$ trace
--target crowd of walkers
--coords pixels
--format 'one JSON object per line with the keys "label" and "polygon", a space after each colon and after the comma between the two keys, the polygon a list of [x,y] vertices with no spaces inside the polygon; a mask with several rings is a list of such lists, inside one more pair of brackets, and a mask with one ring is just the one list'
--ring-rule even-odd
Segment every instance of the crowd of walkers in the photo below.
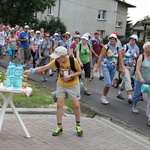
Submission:
{"label": "crowd of walkers", "polygon": [[[112,32],[108,39],[108,43],[103,44],[103,39],[100,38],[100,32],[98,31],[93,32],[93,37],[88,33],[86,33],[81,36],[79,32],[75,30],[75,32],[72,36],[70,32],[63,33],[62,35],[60,29],[57,29],[53,35],[47,32],[45,33],[43,28],[35,31],[26,24],[23,28],[18,26],[11,28],[0,24],[0,55],[4,55],[8,51],[10,63],[16,57],[18,57],[21,64],[25,67],[32,64],[32,69],[24,71],[29,74],[37,72],[41,72],[41,82],[47,81],[46,76],[48,72],[50,76],[54,76],[53,71],[57,71],[57,75],[58,79],[57,84],[57,91],[56,95],[57,99],[57,127],[52,136],[56,136],[63,132],[62,125],[62,112],[65,98],[68,97],[72,100],[75,112],[76,120],[77,126],[76,124],[77,133],[79,136],[83,134],[83,131],[80,125],[80,107],[79,102],[80,96],[79,83],[84,79],[84,88],[85,86],[84,94],[88,96],[91,95],[89,88],[90,81],[93,79],[93,74],[99,71],[99,80],[105,80],[105,85],[103,89],[103,93],[101,99],[101,103],[105,105],[109,105],[109,101],[107,96],[115,75],[118,74],[119,82],[119,89],[116,97],[120,99],[124,99],[122,92],[124,89],[126,92],[128,97],[127,102],[132,105],[132,112],[136,114],[140,112],[138,109],[137,104],[140,100],[141,92],[141,88],[142,84],[149,84],[150,66],[150,42],[147,42],[143,45],[144,53],[140,55],[140,50],[138,46],[138,35],[131,35],[129,38],[129,42],[123,45],[123,47],[118,37],[118,32]],[[150,116],[149,99],[148,101],[147,106],[148,125],[150,126]],[[84,69],[84,78],[82,76],[82,72]],[[134,87],[132,84],[132,79],[134,79]]]}

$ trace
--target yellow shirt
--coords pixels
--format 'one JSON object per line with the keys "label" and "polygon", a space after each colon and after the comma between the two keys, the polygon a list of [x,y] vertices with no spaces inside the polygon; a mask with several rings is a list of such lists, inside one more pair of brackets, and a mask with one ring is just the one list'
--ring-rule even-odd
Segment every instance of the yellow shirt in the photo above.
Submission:
{"label": "yellow shirt", "polygon": [[[61,86],[73,86],[79,84],[79,80],[78,76],[72,78],[72,80],[68,81],[64,81],[64,77],[69,75],[70,74],[74,72],[71,70],[70,59],[69,61],[69,56],[67,56],[68,60],[68,61],[64,63],[60,63],[59,74],[57,83]],[[80,67],[78,62],[74,57],[74,62],[76,70],[80,68],[78,67]],[[50,63],[50,65],[52,68],[56,67],[55,60],[52,60]]]}

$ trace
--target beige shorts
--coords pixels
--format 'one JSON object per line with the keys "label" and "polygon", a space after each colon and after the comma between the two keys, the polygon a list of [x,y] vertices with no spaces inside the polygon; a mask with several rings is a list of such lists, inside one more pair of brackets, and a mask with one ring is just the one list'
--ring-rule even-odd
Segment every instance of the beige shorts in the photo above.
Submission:
{"label": "beige shorts", "polygon": [[133,75],[134,71],[134,67],[125,67],[125,74],[123,78],[121,85],[120,83],[120,88],[123,88],[127,91],[129,91],[133,89],[131,83],[131,78]]}
{"label": "beige shorts", "polygon": [[31,52],[30,49],[25,49],[20,47],[18,53],[19,51],[19,59],[24,60],[30,59],[28,58],[31,56]]}
{"label": "beige shorts", "polygon": [[59,86],[61,85],[57,84],[57,88],[56,97],[59,98],[66,98],[67,97],[71,100],[80,100],[81,97],[80,92],[80,84],[78,84],[74,86],[67,86],[63,87],[65,86]]}

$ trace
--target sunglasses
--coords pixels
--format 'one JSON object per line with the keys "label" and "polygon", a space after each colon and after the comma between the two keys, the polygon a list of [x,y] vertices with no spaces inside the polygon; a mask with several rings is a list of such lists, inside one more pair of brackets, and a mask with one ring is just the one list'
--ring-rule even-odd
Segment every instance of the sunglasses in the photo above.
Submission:
{"label": "sunglasses", "polygon": [[51,37],[49,36],[44,36],[47,37]]}

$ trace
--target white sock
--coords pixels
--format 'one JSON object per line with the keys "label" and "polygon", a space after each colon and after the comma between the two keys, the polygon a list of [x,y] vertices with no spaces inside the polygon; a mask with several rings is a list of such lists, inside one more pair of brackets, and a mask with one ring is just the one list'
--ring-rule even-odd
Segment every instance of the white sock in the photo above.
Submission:
{"label": "white sock", "polygon": [[120,95],[121,94],[121,90],[119,88],[118,94]]}
{"label": "white sock", "polygon": [[132,97],[130,93],[128,96],[128,99],[132,99]]}

